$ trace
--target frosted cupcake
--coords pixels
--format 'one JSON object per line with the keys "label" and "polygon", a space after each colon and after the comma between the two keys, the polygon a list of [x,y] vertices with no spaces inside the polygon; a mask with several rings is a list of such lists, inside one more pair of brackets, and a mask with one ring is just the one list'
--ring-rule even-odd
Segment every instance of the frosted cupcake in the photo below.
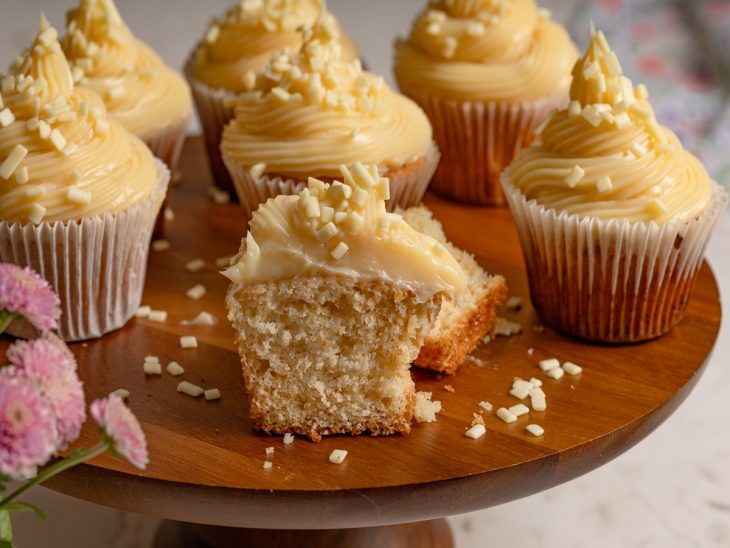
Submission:
{"label": "frosted cupcake", "polygon": [[[302,45],[301,34],[296,30],[302,25],[314,23],[324,5],[323,0],[241,0],[224,14],[211,22],[202,41],[194,49],[186,66],[186,75],[192,87],[196,105],[202,126],[212,171],[217,185],[233,193],[233,186],[229,175],[222,161],[219,146],[223,128],[233,115],[233,106],[237,97],[253,87],[257,73],[266,66],[272,55],[288,48],[296,52]],[[345,60],[358,58],[356,47],[346,35],[342,34],[340,39]]]}
{"label": "frosted cupcake", "polygon": [[102,99],[90,89],[74,87],[71,71],[58,42],[56,30],[43,19],[38,36],[27,54],[19,59],[11,73],[0,80],[2,96],[0,111],[0,261],[31,267],[42,275],[54,288],[61,300],[60,335],[69,341],[96,337],[122,326],[134,313],[139,305],[144,283],[147,253],[152,229],[169,180],[169,172],[163,163],[155,159],[145,144],[109,117]]}
{"label": "frosted cupcake", "polygon": [[67,14],[67,35],[62,41],[62,46],[71,66],[75,82],[93,90],[103,99],[110,116],[147,144],[155,155],[166,163],[171,170],[175,170],[185,138],[192,107],[191,93],[184,79],[165,65],[156,53],[134,36],[122,20],[112,0],[81,0],[80,6]]}
{"label": "frosted cupcake", "polygon": [[528,270],[533,305],[547,323],[573,336],[604,342],[635,342],[666,334],[683,316],[712,228],[726,206],[728,194],[711,179],[697,158],[684,149],[675,134],[657,122],[644,85],[633,87],[602,33],[592,28],[590,46],[574,67],[570,106],[549,116],[538,130],[542,142],[521,152],[504,174],[502,182],[517,225]]}
{"label": "frosted cupcake", "polygon": [[500,173],[518,151],[533,140],[532,131],[552,109],[566,104],[571,68],[577,57],[577,51],[563,27],[549,19],[547,13],[537,9],[534,0],[435,0],[415,19],[409,38],[396,42],[395,75],[402,92],[414,100],[425,110],[434,128],[434,136],[442,156],[431,187],[443,195],[459,201],[500,206],[505,200],[499,182]]}
{"label": "frosted cupcake", "polygon": [[340,165],[350,165],[359,159],[377,166],[390,181],[389,209],[406,208],[420,202],[438,162],[438,154],[427,117],[415,103],[389,89],[382,78],[363,70],[358,60],[348,62],[342,59],[337,27],[329,14],[324,13],[316,25],[303,27],[304,44],[299,52],[277,54],[257,77],[251,91],[243,94],[236,105],[235,117],[225,128],[221,144],[223,159],[231,174],[247,219],[262,201],[280,194],[293,194],[304,188],[310,175],[325,180],[340,176]]}

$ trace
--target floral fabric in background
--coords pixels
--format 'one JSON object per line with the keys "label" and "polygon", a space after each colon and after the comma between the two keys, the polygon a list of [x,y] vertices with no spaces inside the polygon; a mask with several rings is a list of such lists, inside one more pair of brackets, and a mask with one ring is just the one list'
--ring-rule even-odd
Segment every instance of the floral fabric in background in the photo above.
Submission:
{"label": "floral fabric in background", "polygon": [[592,19],[606,35],[621,61],[624,72],[636,83],[646,83],[659,121],[674,130],[687,148],[699,156],[713,178],[730,188],[730,0],[597,0],[583,4],[577,11],[570,25],[572,34],[580,45],[588,42],[588,20]]}

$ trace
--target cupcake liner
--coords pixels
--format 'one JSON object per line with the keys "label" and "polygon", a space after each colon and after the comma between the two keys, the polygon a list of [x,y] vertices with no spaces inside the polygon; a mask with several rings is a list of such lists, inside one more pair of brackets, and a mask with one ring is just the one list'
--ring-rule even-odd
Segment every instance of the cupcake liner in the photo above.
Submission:
{"label": "cupcake liner", "polygon": [[518,231],[526,264],[532,301],[535,308],[546,323],[568,334],[588,340],[616,343],[636,342],[657,337],[669,331],[683,316],[700,267],[703,261],[704,251],[713,228],[728,203],[728,193],[714,182],[711,201],[700,216],[690,221],[673,221],[662,225],[652,222],[633,222],[615,219],[606,221],[594,217],[584,218],[551,209],[527,199],[518,188],[514,186],[505,171],[502,182]]}
{"label": "cupcake liner", "polygon": [[485,205],[506,205],[500,183],[500,174],[521,149],[529,145],[534,139],[533,131],[552,109],[565,106],[569,100],[566,90],[550,97],[530,102],[515,103],[495,102],[465,102],[449,100],[417,93],[406,92],[425,112],[433,125],[434,137],[442,156],[431,185],[431,189],[446,197],[457,201]]}
{"label": "cupcake liner", "polygon": [[145,142],[155,156],[164,162],[172,174],[177,167],[185,140],[190,119],[189,114],[180,122],[170,125],[154,136],[145,140]]}
{"label": "cupcake liner", "polygon": [[216,186],[229,192],[235,198],[235,190],[230,176],[221,156],[220,143],[224,127],[233,118],[234,110],[233,105],[239,94],[223,89],[214,89],[196,78],[192,75],[189,64],[186,68],[186,76],[190,84],[194,100],[202,128],[211,170]]}
{"label": "cupcake liner", "polygon": [[95,338],[123,326],[135,313],[140,304],[144,286],[147,256],[154,222],[169,182],[170,174],[165,164],[156,159],[158,178],[156,192],[126,210],[74,221],[43,222],[38,224],[0,221],[0,261],[31,267],[52,285],[61,300],[61,315],[58,331],[63,340],[74,341]]}
{"label": "cupcake liner", "polygon": [[[254,211],[264,202],[281,194],[297,194],[307,186],[306,182],[278,176],[271,176],[263,175],[257,178],[252,177],[248,168],[238,164],[231,158],[224,154],[223,159],[231,175],[246,221],[250,220]],[[438,165],[440,156],[438,148],[432,143],[425,155],[420,159],[405,165],[398,169],[382,173],[390,179],[390,198],[386,203],[387,210],[392,212],[400,208],[404,209],[420,204],[431,179]]]}

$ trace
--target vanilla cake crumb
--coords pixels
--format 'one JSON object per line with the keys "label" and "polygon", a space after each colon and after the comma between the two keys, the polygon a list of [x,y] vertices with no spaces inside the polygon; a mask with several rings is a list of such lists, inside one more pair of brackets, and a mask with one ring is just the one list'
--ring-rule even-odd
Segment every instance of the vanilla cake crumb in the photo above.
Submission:
{"label": "vanilla cake crumb", "polygon": [[432,392],[423,392],[421,391],[416,393],[416,402],[414,410],[414,417],[418,423],[426,423],[435,422],[437,419],[436,415],[441,411],[442,406],[440,401],[431,401],[432,396]]}
{"label": "vanilla cake crumb", "polygon": [[491,402],[485,401],[480,401],[478,406],[488,412],[492,412],[493,408],[493,404]]}
{"label": "vanilla cake crumb", "polygon": [[455,390],[452,385],[448,384],[445,384],[447,385],[444,385],[444,389],[448,392],[453,393],[455,392]]}
{"label": "vanilla cake crumb", "polygon": [[295,439],[294,435],[293,435],[289,433],[285,433],[283,437],[283,444],[285,445],[289,445],[293,444]]}
{"label": "vanilla cake crumb", "polygon": [[272,468],[273,467],[273,463],[269,461],[265,461],[263,464],[263,468],[266,470],[268,470]]}
{"label": "vanilla cake crumb", "polygon": [[265,450],[266,455],[270,455],[274,454],[275,450],[276,449],[272,446],[268,447]]}

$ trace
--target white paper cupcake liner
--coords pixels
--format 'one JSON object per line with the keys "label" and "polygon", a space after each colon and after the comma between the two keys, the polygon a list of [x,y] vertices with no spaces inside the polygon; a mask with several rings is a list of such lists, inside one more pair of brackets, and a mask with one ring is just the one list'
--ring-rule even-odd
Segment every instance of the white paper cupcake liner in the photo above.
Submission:
{"label": "white paper cupcake liner", "polygon": [[164,162],[172,174],[177,167],[185,140],[190,119],[189,114],[181,121],[170,125],[154,136],[145,140],[145,142],[155,156]]}
{"label": "white paper cupcake liner", "polygon": [[38,224],[0,221],[0,261],[30,267],[49,282],[57,293],[61,302],[61,315],[58,332],[64,340],[73,341],[95,338],[121,327],[133,316],[140,304],[144,286],[147,257],[153,226],[169,182],[170,174],[165,164],[157,159],[158,182],[156,192],[127,210],[75,221],[42,222]]}
{"label": "white paper cupcake liner", "polygon": [[453,101],[409,91],[405,93],[424,110],[432,124],[436,143],[441,153],[441,161],[431,183],[431,189],[446,197],[457,201],[485,205],[506,205],[500,183],[500,174],[522,148],[527,147],[535,138],[532,132],[553,109],[565,106],[568,101],[567,91],[562,91],[554,96],[530,102],[514,103]]}
{"label": "white paper cupcake liner", "polygon": [[[230,172],[246,221],[250,220],[254,211],[264,202],[281,194],[297,194],[308,185],[305,181],[301,181],[279,177],[272,177],[265,175],[255,178],[251,176],[249,169],[236,163],[232,158],[224,155],[224,162]],[[420,204],[438,164],[440,156],[438,148],[432,143],[424,158],[416,161],[419,165],[407,164],[400,170],[382,173],[390,179],[390,198],[386,203],[387,210],[392,212],[399,208],[405,209]]]}
{"label": "white paper cupcake liner", "polygon": [[675,221],[664,224],[583,218],[550,209],[526,198],[518,188],[513,185],[505,171],[502,184],[517,227],[526,264],[533,305],[545,322],[563,332],[588,340],[616,343],[635,342],[657,337],[669,331],[683,316],[713,228],[728,203],[728,193],[714,182],[711,201],[699,217],[690,221]]}
{"label": "white paper cupcake liner", "polygon": [[233,105],[239,94],[223,89],[214,89],[192,76],[190,69],[190,62],[186,68],[186,76],[191,87],[192,93],[202,128],[212,174],[216,185],[220,188],[227,191],[235,198],[235,192],[231,178],[222,159],[220,148],[220,143],[224,127],[233,118],[234,110]]}

